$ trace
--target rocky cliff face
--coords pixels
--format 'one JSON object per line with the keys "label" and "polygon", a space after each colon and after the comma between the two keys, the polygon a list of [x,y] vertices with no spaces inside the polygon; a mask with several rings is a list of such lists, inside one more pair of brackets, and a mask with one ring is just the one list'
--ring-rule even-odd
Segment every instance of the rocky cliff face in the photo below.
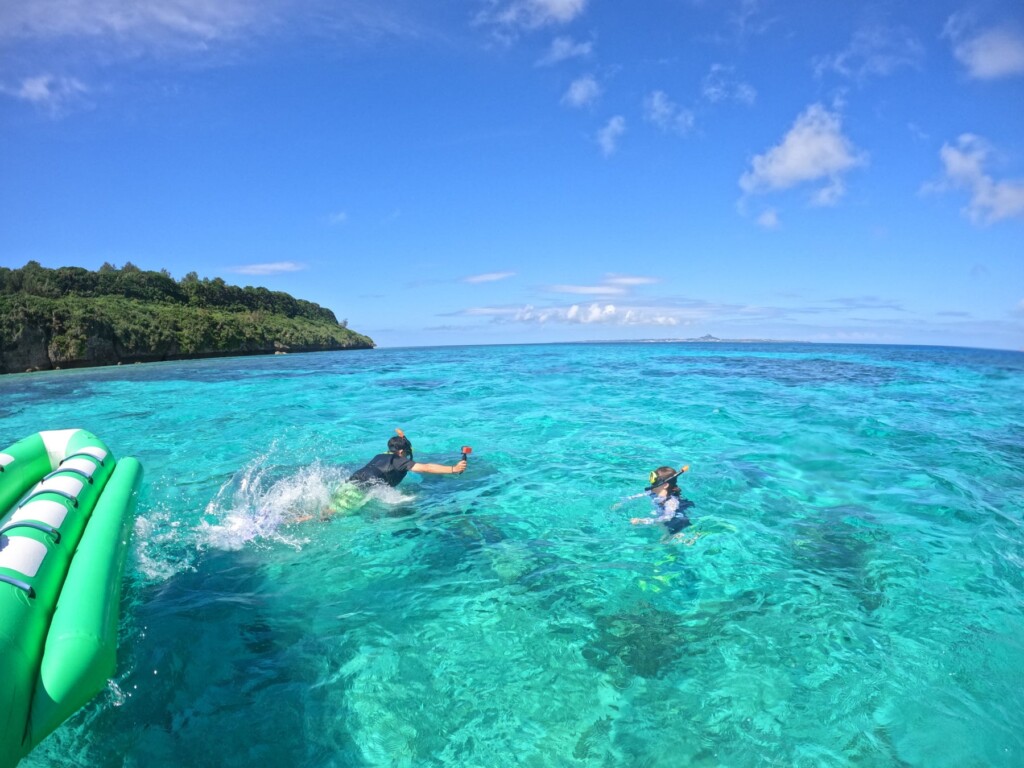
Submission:
{"label": "rocky cliff face", "polygon": [[4,339],[0,351],[0,373],[48,369],[53,367],[48,354],[48,340],[42,328],[25,327],[17,338],[11,339]]}
{"label": "rocky cliff face", "polygon": [[30,372],[34,371],[201,358],[372,348],[372,342],[366,343],[357,338],[353,343],[344,343],[331,339],[322,343],[286,344],[276,340],[258,342],[248,341],[229,348],[201,347],[185,354],[177,342],[167,341],[146,348],[135,339],[120,339],[110,327],[101,322],[88,323],[83,333],[71,337],[55,334],[53,330],[36,325],[24,325],[12,337],[0,339],[0,373]]}

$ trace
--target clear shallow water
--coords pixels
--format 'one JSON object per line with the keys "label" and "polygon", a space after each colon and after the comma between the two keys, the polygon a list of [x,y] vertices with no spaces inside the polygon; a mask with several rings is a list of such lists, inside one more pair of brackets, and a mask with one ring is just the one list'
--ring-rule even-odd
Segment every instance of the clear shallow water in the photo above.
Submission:
{"label": "clear shallow water", "polygon": [[[83,426],[145,465],[146,478],[127,575],[118,678],[23,762],[23,766],[1010,766],[1024,765],[1024,354],[929,348],[774,345],[625,344],[413,349],[185,362],[0,378],[0,445],[40,430]],[[454,462],[463,443],[475,448],[464,477],[416,476],[327,523],[292,521],[321,508],[339,482],[380,449],[396,425],[407,430],[420,461]],[[631,527],[629,517],[649,514],[645,499],[616,503],[641,489],[651,468],[686,462],[692,466],[682,483],[700,539],[691,546],[663,542],[656,527]]]}

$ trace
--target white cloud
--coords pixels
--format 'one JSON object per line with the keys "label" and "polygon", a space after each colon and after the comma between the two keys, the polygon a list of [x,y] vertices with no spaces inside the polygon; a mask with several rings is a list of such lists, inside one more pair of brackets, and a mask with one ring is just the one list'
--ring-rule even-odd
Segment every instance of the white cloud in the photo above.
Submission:
{"label": "white cloud", "polygon": [[731,21],[737,32],[739,39],[743,40],[753,36],[765,34],[775,22],[775,18],[764,18],[761,7],[763,0],[741,0],[739,9],[731,14]]}
{"label": "white cloud", "polygon": [[306,265],[293,262],[284,262],[261,263],[237,266],[232,268],[226,268],[225,271],[238,274],[253,275],[259,275],[263,276],[291,272],[301,271],[307,268]]}
{"label": "white cloud", "polygon": [[62,0],[34,0],[30,2],[2,3],[0,9],[0,36],[13,38],[112,37],[121,40],[144,40],[153,41],[169,39],[207,41],[230,36],[272,15],[272,8],[286,3],[275,2],[259,5],[243,0],[220,0],[214,4],[206,0],[91,0],[87,3]]}
{"label": "white cloud", "polygon": [[516,322],[543,324],[553,323],[570,324],[597,324],[646,326],[676,326],[680,321],[677,317],[654,310],[642,308],[625,308],[610,304],[593,303],[589,305],[574,304],[567,307],[536,308],[530,304],[516,311],[514,315],[505,317]]}
{"label": "white cloud", "polygon": [[924,56],[924,47],[909,30],[880,27],[870,27],[857,31],[848,47],[839,53],[817,58],[814,63],[816,74],[820,76],[827,71],[833,71],[847,78],[860,81],[870,76],[888,76],[901,67],[907,66],[920,69]]}
{"label": "white cloud", "polygon": [[104,57],[113,56],[119,58],[179,51],[214,51],[217,44],[294,28],[308,29],[314,27],[320,34],[347,35],[350,39],[371,40],[380,35],[415,36],[423,33],[410,15],[369,0],[348,0],[344,3],[321,0],[141,0],[32,0],[28,2],[0,2],[0,39],[44,40],[49,41],[70,38],[87,39],[104,48]]}
{"label": "white cloud", "polygon": [[754,157],[751,170],[741,176],[739,183],[745,193],[750,194],[786,189],[804,183],[824,181],[825,185],[814,194],[813,202],[823,205],[833,205],[844,193],[843,174],[866,162],[866,157],[856,149],[842,132],[839,114],[826,110],[821,104],[813,104],[798,117],[780,143],[763,154]]}
{"label": "white cloud", "polygon": [[563,284],[547,286],[546,290],[551,293],[602,296],[625,295],[630,289],[640,286],[653,284],[659,282],[656,278],[649,277],[614,274],[608,274],[600,284],[594,285],[569,285]]}
{"label": "white cloud", "polygon": [[463,282],[474,284],[499,281],[512,277],[517,273],[514,272],[495,272],[491,273],[487,273],[470,276],[463,278]]}
{"label": "white cloud", "polygon": [[612,274],[607,276],[605,282],[610,285],[630,287],[653,284],[660,282],[655,278],[639,276],[616,275]]}
{"label": "white cloud", "polygon": [[762,227],[766,229],[777,229],[780,224],[777,210],[770,208],[762,212],[757,219],[757,223]]}
{"label": "white cloud", "polygon": [[913,138],[918,141],[928,141],[930,137],[919,125],[913,122],[907,123],[907,128]]}
{"label": "white cloud", "polygon": [[599,130],[596,138],[597,142],[605,156],[609,156],[617,150],[619,141],[626,130],[626,122],[624,117],[620,116],[613,116],[603,128]]}
{"label": "white cloud", "polygon": [[553,285],[548,287],[548,290],[553,293],[558,293],[584,295],[618,295],[627,292],[623,286],[609,285],[581,286],[575,285]]}
{"label": "white cloud", "polygon": [[965,133],[958,138],[956,145],[944,144],[940,152],[944,167],[947,183],[943,185],[926,185],[925,189],[941,189],[948,186],[969,190],[971,198],[965,212],[973,222],[989,224],[1004,218],[1024,217],[1024,180],[996,180],[984,170],[992,151],[988,143],[980,137]]}
{"label": "white cloud", "polygon": [[955,14],[948,20],[943,33],[952,43],[954,56],[966,67],[969,75],[977,79],[994,79],[1007,76],[1024,74],[1024,37],[1018,29],[1006,25],[994,27],[980,32],[973,32],[973,18],[963,14]]}
{"label": "white cloud", "polygon": [[1024,315],[1024,298],[1017,304],[1015,311],[1016,314]]}
{"label": "white cloud", "polygon": [[478,22],[498,24],[505,26],[532,29],[555,24],[564,24],[570,22],[583,13],[588,0],[512,0],[508,2],[489,0],[487,9],[478,16]]}
{"label": "white cloud", "polygon": [[332,225],[342,225],[348,223],[348,213],[345,211],[338,211],[328,215],[328,223]]}
{"label": "white cloud", "polygon": [[738,80],[733,74],[733,69],[719,64],[714,64],[702,82],[702,94],[705,99],[713,103],[732,101],[748,105],[752,105],[756,99],[756,90],[749,84]]}
{"label": "white cloud", "polygon": [[16,88],[0,87],[0,92],[17,99],[28,102],[54,116],[58,116],[74,105],[83,103],[83,97],[90,91],[79,79],[67,77],[59,77],[47,74],[25,78]]}
{"label": "white cloud", "polygon": [[594,77],[590,75],[585,75],[573,81],[562,98],[562,103],[575,108],[580,108],[591,104],[601,95],[601,87]]}
{"label": "white cloud", "polygon": [[449,315],[461,315],[477,317],[492,317],[497,319],[514,317],[520,311],[516,308],[500,307],[473,307],[453,313]]}
{"label": "white cloud", "polygon": [[644,109],[645,119],[657,125],[663,130],[683,135],[687,134],[693,127],[695,120],[692,112],[681,108],[671,101],[663,91],[657,90],[649,94],[644,100]]}
{"label": "white cloud", "polygon": [[589,56],[593,48],[592,42],[576,42],[570,37],[555,37],[547,53],[537,61],[537,66],[550,66],[571,59]]}

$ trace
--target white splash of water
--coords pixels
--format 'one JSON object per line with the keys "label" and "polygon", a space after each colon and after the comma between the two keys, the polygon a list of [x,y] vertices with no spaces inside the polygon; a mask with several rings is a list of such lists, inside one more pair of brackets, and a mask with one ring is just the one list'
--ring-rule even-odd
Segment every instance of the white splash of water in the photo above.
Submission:
{"label": "white splash of water", "polygon": [[197,546],[201,549],[207,547],[230,551],[240,549],[250,542],[261,540],[275,541],[300,549],[309,538],[302,525],[333,515],[351,513],[371,499],[390,505],[406,502],[414,498],[388,486],[372,486],[364,491],[356,492],[350,486],[339,507],[339,493],[349,474],[342,468],[324,465],[319,462],[300,468],[291,474],[280,476],[280,468],[267,467],[263,460],[257,459],[223,485],[206,509],[207,520],[202,521],[197,532]]}
{"label": "white splash of water", "polygon": [[177,574],[194,569],[193,552],[188,549],[181,551],[187,533],[183,536],[184,529],[180,522],[171,518],[171,512],[164,510],[155,510],[147,516],[136,517],[134,524],[133,541],[134,569],[148,582],[163,582]]}
{"label": "white splash of water", "polygon": [[194,570],[197,557],[205,550],[237,551],[248,545],[273,542],[300,549],[310,538],[310,526],[330,516],[352,514],[368,502],[392,506],[411,501],[415,497],[385,485],[373,485],[358,491],[346,483],[349,473],[346,469],[317,462],[291,470],[270,464],[271,453],[254,459],[224,482],[205,507],[202,520],[192,527],[181,521],[181,508],[173,501],[155,506],[136,518],[134,525],[134,570],[147,583],[165,582],[178,574]]}

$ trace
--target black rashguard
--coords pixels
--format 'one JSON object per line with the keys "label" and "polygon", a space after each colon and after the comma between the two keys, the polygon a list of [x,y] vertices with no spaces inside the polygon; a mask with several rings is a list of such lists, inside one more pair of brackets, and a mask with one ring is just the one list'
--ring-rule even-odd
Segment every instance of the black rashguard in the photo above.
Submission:
{"label": "black rashguard", "polygon": [[415,463],[411,458],[389,453],[385,453],[376,456],[366,465],[351,475],[350,482],[363,484],[376,481],[385,483],[392,487],[397,486],[402,480]]}

